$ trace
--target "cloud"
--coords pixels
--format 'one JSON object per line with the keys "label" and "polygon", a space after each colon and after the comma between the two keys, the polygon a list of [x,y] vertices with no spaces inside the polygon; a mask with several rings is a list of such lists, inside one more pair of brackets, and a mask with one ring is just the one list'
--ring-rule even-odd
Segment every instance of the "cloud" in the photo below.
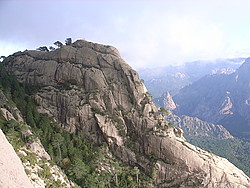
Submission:
{"label": "cloud", "polygon": [[212,59],[222,57],[229,57],[240,55],[247,55],[250,51],[250,47],[248,43],[250,26],[247,22],[250,15],[247,7],[248,1],[240,0],[236,3],[232,1],[201,1],[194,0],[184,1],[180,0],[170,1],[91,1],[23,1],[0,1],[0,21],[3,26],[0,30],[0,55],[6,55],[14,52],[17,50],[33,49],[43,45],[49,46],[58,40],[63,41],[68,37],[72,37],[73,40],[80,39],[84,39],[100,43],[109,44],[117,47],[123,57],[132,67],[155,66],[171,65],[199,59]]}
{"label": "cloud", "polygon": [[127,21],[119,22],[119,31],[122,28],[130,28],[129,32],[126,33],[126,40],[122,39],[118,41],[118,45],[127,58],[129,62],[136,66],[153,66],[157,63],[158,67],[165,64],[172,64],[181,63],[184,61],[202,58],[213,58],[218,56],[224,48],[224,43],[223,32],[217,25],[207,22],[204,24],[201,19],[193,18],[186,18],[182,16],[177,16],[167,12],[165,13],[157,14],[151,10],[151,14],[140,15],[133,20],[133,25]]}
{"label": "cloud", "polygon": [[173,19],[169,25],[168,32],[168,36],[169,38],[165,40],[166,45],[173,46],[171,45],[177,46],[183,56],[199,57],[198,53],[199,54],[213,57],[220,53],[224,46],[223,32],[216,25],[207,23],[203,24],[201,20],[189,19]]}

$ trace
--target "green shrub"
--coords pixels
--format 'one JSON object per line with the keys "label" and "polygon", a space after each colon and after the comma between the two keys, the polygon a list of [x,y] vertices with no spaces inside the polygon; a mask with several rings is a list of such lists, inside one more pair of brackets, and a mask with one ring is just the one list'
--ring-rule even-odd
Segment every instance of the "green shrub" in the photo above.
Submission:
{"label": "green shrub", "polygon": [[98,108],[91,108],[92,112],[93,112],[100,115],[105,116],[107,113]]}

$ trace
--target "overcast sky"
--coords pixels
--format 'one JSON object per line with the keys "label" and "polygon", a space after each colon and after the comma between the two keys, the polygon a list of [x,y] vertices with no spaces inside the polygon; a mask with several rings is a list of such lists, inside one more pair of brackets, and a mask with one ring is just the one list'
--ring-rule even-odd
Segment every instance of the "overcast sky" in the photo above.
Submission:
{"label": "overcast sky", "polygon": [[115,46],[120,52],[123,58],[134,68],[156,66],[172,65],[202,59],[211,59],[229,57],[246,57],[250,56],[250,0],[244,0],[147,0],[115,0],[111,1],[101,0],[71,0],[67,1],[57,0],[16,0],[0,0],[0,55],[8,55],[20,50],[33,49],[45,45],[49,46],[58,40],[63,42],[68,36],[74,40],[81,39]]}

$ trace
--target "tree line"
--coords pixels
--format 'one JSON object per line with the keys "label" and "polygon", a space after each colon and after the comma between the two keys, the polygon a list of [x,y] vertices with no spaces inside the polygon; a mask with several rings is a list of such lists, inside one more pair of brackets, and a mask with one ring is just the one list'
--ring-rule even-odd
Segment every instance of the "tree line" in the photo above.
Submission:
{"label": "tree line", "polygon": [[[42,51],[48,52],[49,51],[53,51],[57,49],[57,48],[61,48],[63,45],[63,43],[59,41],[57,41],[53,43],[56,47],[56,48],[52,46],[49,47],[49,48],[46,46],[42,46],[38,48],[37,49],[37,50]],[[72,43],[72,39],[70,38],[66,38],[65,43],[65,45],[71,45]]]}

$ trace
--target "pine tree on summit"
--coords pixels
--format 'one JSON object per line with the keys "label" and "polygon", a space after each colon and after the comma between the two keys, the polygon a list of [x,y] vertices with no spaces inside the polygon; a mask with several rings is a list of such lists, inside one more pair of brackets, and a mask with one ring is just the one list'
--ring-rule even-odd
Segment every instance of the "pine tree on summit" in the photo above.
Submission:
{"label": "pine tree on summit", "polygon": [[72,39],[71,38],[67,38],[65,41],[66,46],[67,45],[71,45],[72,43]]}
{"label": "pine tree on summit", "polygon": [[54,51],[56,49],[52,46],[51,46],[48,48],[52,51]]}
{"label": "pine tree on summit", "polygon": [[6,59],[6,56],[0,56],[0,62]]}
{"label": "pine tree on summit", "polygon": [[38,48],[37,49],[37,50],[42,51],[48,52],[49,51],[47,47],[46,46],[42,46]]}
{"label": "pine tree on summit", "polygon": [[54,46],[55,45],[59,48],[60,48],[64,45],[59,41],[55,41],[57,42],[54,42]]}

